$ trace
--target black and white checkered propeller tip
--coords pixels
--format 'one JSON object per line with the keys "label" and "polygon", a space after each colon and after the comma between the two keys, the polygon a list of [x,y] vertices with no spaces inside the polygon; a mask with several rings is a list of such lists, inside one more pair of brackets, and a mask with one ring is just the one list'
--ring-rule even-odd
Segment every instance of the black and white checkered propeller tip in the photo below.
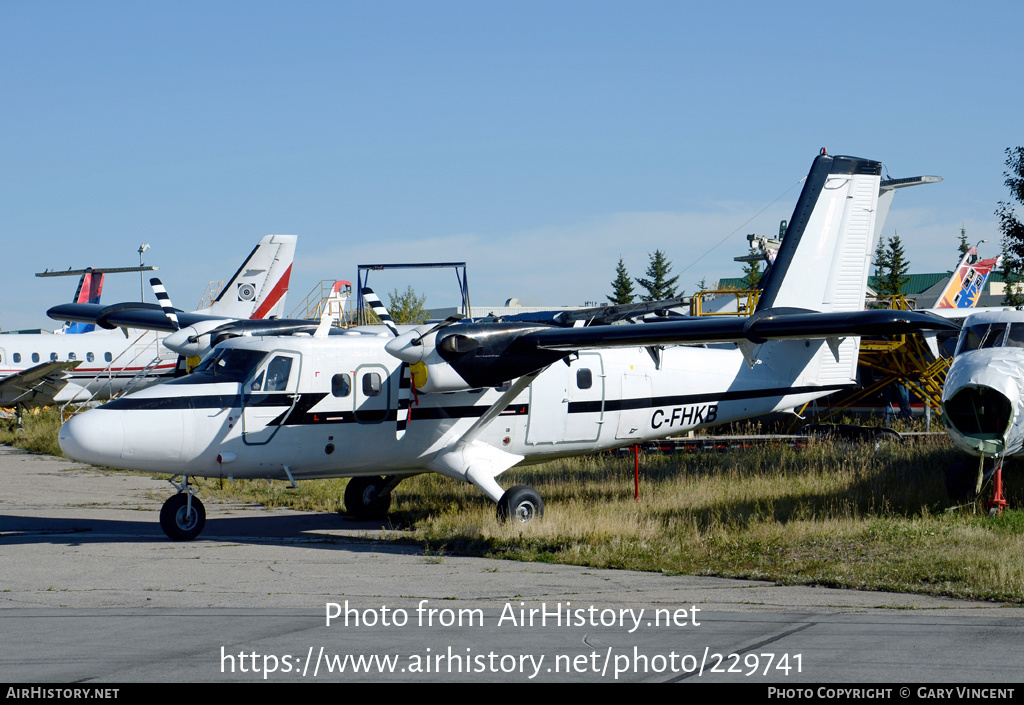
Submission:
{"label": "black and white checkered propeller tip", "polygon": [[159,304],[172,325],[175,332],[181,328],[175,311],[165,288],[160,279],[154,277],[149,281]]}

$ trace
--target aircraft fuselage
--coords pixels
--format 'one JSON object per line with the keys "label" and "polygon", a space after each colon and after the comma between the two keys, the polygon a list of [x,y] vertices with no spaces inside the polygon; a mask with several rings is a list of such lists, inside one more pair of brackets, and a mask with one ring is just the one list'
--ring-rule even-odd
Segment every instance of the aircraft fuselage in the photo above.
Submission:
{"label": "aircraft fuselage", "polygon": [[[228,380],[208,358],[195,374],[121,398],[71,420],[60,433],[61,444],[70,457],[95,464],[206,477],[303,479],[366,475],[400,475],[420,472],[455,442],[501,397],[502,387],[418,395],[405,437],[395,439],[401,363],[383,350],[388,335],[356,334],[316,339],[305,337],[239,338],[216,348],[226,361],[220,370],[235,376]],[[527,463],[617,447],[798,406],[853,382],[849,378],[825,387],[813,381],[824,354],[832,357],[821,341],[774,342],[773,353],[750,368],[736,347],[675,346],[664,349],[660,367],[645,348],[586,350],[549,366],[482,430],[477,440]]]}

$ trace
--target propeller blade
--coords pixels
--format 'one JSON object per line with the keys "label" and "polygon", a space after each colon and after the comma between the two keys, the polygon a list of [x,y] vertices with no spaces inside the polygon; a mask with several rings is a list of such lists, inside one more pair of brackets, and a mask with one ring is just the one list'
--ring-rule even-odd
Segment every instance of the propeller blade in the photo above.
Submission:
{"label": "propeller blade", "polygon": [[[396,439],[400,440],[405,434],[408,425],[411,419],[412,399],[412,393],[411,374],[409,364],[403,362],[399,372],[399,390],[398,407],[396,417]],[[362,294],[364,299],[383,324],[387,326],[396,339],[400,336],[398,329],[386,308],[370,287],[363,287]]]}
{"label": "propeller blade", "polygon": [[453,314],[420,335],[420,336],[411,342],[412,345],[420,345],[425,337],[430,334],[440,330],[460,321],[465,318],[465,314]]}
{"label": "propeller blade", "polygon": [[171,323],[175,331],[180,330],[180,325],[175,311],[172,305],[168,294],[160,279],[154,277],[149,281],[160,306]]}
{"label": "propeller blade", "polygon": [[398,337],[399,333],[395,324],[388,312],[386,308],[370,287],[363,287],[362,292],[363,298],[383,324],[388,327],[394,336]]}
{"label": "propeller blade", "polygon": [[399,394],[397,415],[396,438],[398,440],[402,439],[405,434],[408,425],[411,420],[412,402],[412,388],[410,366],[406,363],[402,363],[400,374]]}

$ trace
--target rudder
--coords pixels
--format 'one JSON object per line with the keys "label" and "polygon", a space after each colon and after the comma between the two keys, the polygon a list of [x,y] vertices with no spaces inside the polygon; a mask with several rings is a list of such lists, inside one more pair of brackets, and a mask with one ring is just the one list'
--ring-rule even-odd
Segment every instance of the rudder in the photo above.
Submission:
{"label": "rudder", "polygon": [[228,318],[253,319],[282,318],[290,278],[297,236],[293,235],[266,235],[258,244],[224,287],[212,305],[203,312]]}

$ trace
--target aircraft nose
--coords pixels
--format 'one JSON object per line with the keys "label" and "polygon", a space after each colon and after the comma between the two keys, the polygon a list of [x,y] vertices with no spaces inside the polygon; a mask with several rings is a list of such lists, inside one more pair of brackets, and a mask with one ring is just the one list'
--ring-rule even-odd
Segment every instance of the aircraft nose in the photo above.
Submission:
{"label": "aircraft nose", "polygon": [[72,417],[59,430],[58,441],[62,451],[71,459],[97,465],[115,465],[122,453],[124,444],[124,431],[120,413],[98,410],[91,410]]}
{"label": "aircraft nose", "polygon": [[988,454],[1005,451],[1006,436],[1013,418],[1014,404],[1006,395],[991,387],[982,385],[969,385],[956,390],[944,403],[945,410],[944,421],[962,436],[976,451]]}

